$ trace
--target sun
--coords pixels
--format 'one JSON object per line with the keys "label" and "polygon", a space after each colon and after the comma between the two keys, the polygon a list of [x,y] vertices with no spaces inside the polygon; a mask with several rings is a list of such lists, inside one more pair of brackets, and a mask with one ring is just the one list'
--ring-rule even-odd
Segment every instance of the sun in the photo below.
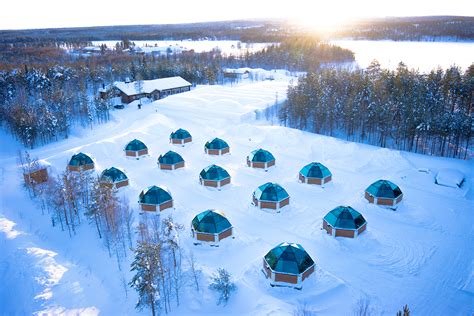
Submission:
{"label": "sun", "polygon": [[359,8],[350,3],[346,3],[344,4],[339,1],[328,3],[306,1],[308,6],[299,6],[296,10],[296,8],[291,11],[291,21],[305,28],[320,32],[333,32],[363,17],[366,13]]}

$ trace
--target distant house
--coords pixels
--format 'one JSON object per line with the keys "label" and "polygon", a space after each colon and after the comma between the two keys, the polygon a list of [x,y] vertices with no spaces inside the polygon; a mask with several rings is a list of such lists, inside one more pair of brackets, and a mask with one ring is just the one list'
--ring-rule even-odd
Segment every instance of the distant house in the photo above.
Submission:
{"label": "distant house", "polygon": [[224,72],[224,76],[225,78],[236,79],[240,79],[238,80],[244,79],[248,79],[250,74],[249,70],[243,68],[239,69],[233,69],[227,68],[223,70]]}
{"label": "distant house", "polygon": [[103,53],[101,47],[97,46],[87,46],[80,49],[80,52],[84,54],[90,55],[94,54],[95,55]]}
{"label": "distant house", "polygon": [[163,78],[151,80],[145,80],[130,82],[116,82],[107,89],[104,88],[100,90],[101,97],[105,97],[111,94],[104,90],[112,90],[112,96],[120,96],[122,102],[127,104],[141,98],[149,98],[155,100],[163,98],[167,96],[188,91],[190,91],[192,84],[177,75],[176,77]]}

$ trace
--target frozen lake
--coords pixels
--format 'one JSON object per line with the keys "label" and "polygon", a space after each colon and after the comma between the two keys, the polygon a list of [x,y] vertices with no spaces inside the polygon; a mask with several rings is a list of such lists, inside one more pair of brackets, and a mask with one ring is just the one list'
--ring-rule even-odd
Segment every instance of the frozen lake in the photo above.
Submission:
{"label": "frozen lake", "polygon": [[352,50],[355,54],[356,61],[360,67],[365,68],[370,64],[372,60],[377,59],[383,68],[395,69],[401,60],[410,68],[416,68],[423,72],[428,72],[432,69],[438,67],[447,68],[454,64],[465,70],[474,62],[474,42],[427,42],[405,41],[393,41],[385,40],[381,41],[359,40],[335,40],[330,43]]}
{"label": "frozen lake", "polygon": [[[193,50],[198,53],[210,51],[217,48],[225,54],[230,54],[237,55],[249,51],[250,53],[262,50],[266,47],[273,44],[271,43],[245,43],[234,40],[201,40],[197,41],[191,40],[153,40],[137,41],[131,40],[136,46],[141,48],[143,51],[148,53],[154,51],[158,51],[166,53],[166,49],[170,48],[172,52],[179,52]],[[107,41],[94,41],[91,43],[95,46],[99,46],[103,44],[112,49],[120,41],[112,40]]]}

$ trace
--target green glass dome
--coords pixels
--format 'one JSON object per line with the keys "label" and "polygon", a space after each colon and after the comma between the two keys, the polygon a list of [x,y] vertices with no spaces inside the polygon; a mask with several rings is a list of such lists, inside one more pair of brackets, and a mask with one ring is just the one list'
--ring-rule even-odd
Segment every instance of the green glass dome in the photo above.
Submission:
{"label": "green glass dome", "polygon": [[223,140],[219,138],[214,138],[213,140],[206,142],[205,147],[206,148],[212,150],[221,150],[229,147],[229,145]]}
{"label": "green glass dome", "polygon": [[278,202],[283,200],[289,197],[289,195],[285,189],[278,184],[269,182],[260,186],[255,190],[253,194],[256,199],[262,201]]}
{"label": "green glass dome", "polygon": [[125,173],[122,171],[114,167],[110,167],[112,168],[105,169],[101,174],[100,179],[101,181],[114,183],[126,180],[128,179]]}
{"label": "green glass dome", "polygon": [[142,142],[140,140],[134,139],[127,144],[125,148],[126,151],[138,151],[142,150],[147,149],[147,146]]}
{"label": "green glass dome", "polygon": [[300,244],[292,243],[285,243],[280,244],[268,252],[265,256],[265,260],[273,271],[277,272],[297,275],[302,273],[315,264],[313,260],[305,250]]}
{"label": "green glass dome", "polygon": [[305,166],[300,170],[300,174],[305,177],[310,178],[315,178],[322,179],[328,177],[332,175],[328,168],[321,164],[322,163],[313,162]]}
{"label": "green glass dome", "polygon": [[195,216],[192,222],[192,226],[195,231],[205,233],[214,234],[218,234],[232,227],[230,223],[222,212],[215,210],[207,210]]}
{"label": "green glass dome", "polygon": [[160,155],[158,158],[158,163],[163,164],[173,165],[182,162],[184,162],[184,160],[181,155],[173,151],[169,151],[163,155]]}
{"label": "green glass dome", "polygon": [[378,180],[369,186],[366,190],[368,193],[377,198],[381,198],[394,199],[399,197],[402,193],[401,189],[395,184],[387,180]]}
{"label": "green glass dome", "polygon": [[181,129],[176,130],[176,131],[171,133],[170,136],[171,139],[178,139],[183,140],[181,139],[191,138],[191,134],[186,130],[179,128]]}
{"label": "green glass dome", "polygon": [[202,170],[200,173],[200,177],[205,180],[218,181],[225,180],[223,179],[231,178],[229,174],[226,170],[219,166],[215,165],[210,165]]}
{"label": "green glass dome", "polygon": [[139,203],[159,205],[169,201],[173,199],[172,198],[171,196],[168,192],[161,188],[156,186],[151,186],[141,192],[139,196]]}
{"label": "green glass dome", "polygon": [[355,210],[351,207],[345,206],[339,206],[328,213],[323,219],[330,225],[335,228],[342,229],[354,230],[359,228],[365,224],[366,224],[366,220],[359,212]]}
{"label": "green glass dome", "polygon": [[82,166],[86,165],[93,164],[93,160],[87,155],[81,152],[80,153],[73,155],[70,160],[69,165],[72,166]]}
{"label": "green glass dome", "polygon": [[249,161],[254,162],[261,162],[263,163],[273,161],[275,160],[274,156],[268,151],[263,149],[259,149],[252,151],[248,157]]}

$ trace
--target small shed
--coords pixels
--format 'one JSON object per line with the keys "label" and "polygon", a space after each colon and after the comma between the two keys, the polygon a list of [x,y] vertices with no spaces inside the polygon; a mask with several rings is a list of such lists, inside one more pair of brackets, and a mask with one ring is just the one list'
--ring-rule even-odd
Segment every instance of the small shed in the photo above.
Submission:
{"label": "small shed", "polygon": [[249,78],[250,71],[248,69],[244,68],[236,69],[227,68],[223,69],[224,78],[240,79],[240,80]]}
{"label": "small shed", "polygon": [[315,270],[315,263],[311,257],[300,244],[284,242],[269,251],[263,258],[263,271],[272,286],[286,286],[293,287],[298,289],[302,289],[302,282],[310,276]]}
{"label": "small shed", "polygon": [[137,139],[134,139],[127,144],[124,149],[126,157],[134,157],[138,159],[142,156],[148,155],[148,149],[146,145],[141,141]]}
{"label": "small shed", "polygon": [[158,161],[157,163],[159,168],[163,170],[173,170],[177,169],[182,168],[185,166],[185,162],[181,155],[173,151],[169,151],[163,155],[158,156]]}
{"label": "small shed", "polygon": [[36,160],[29,164],[25,165],[23,169],[23,174],[24,180],[26,185],[31,186],[42,183],[47,182],[49,177],[49,171],[50,165],[44,161]]}
{"label": "small shed", "polygon": [[267,170],[270,167],[275,165],[275,159],[273,155],[268,151],[260,148],[251,152],[247,157],[247,165],[250,167],[255,168],[259,168]]}
{"label": "small shed", "polygon": [[201,184],[202,185],[210,187],[214,187],[219,189],[223,186],[228,184],[231,182],[231,178],[229,174],[226,170],[219,166],[213,164],[203,169],[200,173],[199,179]]}
{"label": "small shed", "polygon": [[94,163],[92,159],[87,155],[81,152],[80,153],[74,154],[71,158],[67,167],[68,170],[77,172],[80,171],[85,171],[94,169]]}
{"label": "small shed", "polygon": [[222,155],[230,152],[230,148],[228,144],[223,140],[219,138],[215,138],[210,141],[206,142],[204,149],[205,153],[211,155]]}
{"label": "small shed", "polygon": [[460,188],[465,180],[465,177],[463,173],[458,170],[454,169],[440,169],[435,178],[435,183],[439,185],[455,188]]}
{"label": "small shed", "polygon": [[221,240],[228,237],[232,236],[233,232],[233,228],[232,226],[224,214],[220,211],[211,209],[203,212],[195,216],[191,224],[191,229],[193,236],[194,240],[201,242],[201,241],[213,243],[217,243]]}
{"label": "small shed", "polygon": [[138,202],[140,205],[142,210],[145,211],[156,212],[158,208],[161,211],[173,207],[173,200],[169,192],[157,186],[153,185],[144,190],[140,193]]}
{"label": "small shed", "polygon": [[180,144],[184,146],[187,142],[188,143],[192,142],[192,137],[190,133],[186,130],[180,128],[174,132],[173,131],[170,135],[170,143],[175,144]]}
{"label": "small shed", "polygon": [[322,164],[318,162],[312,162],[301,169],[299,173],[299,181],[303,183],[320,185],[324,185],[332,180],[332,174],[327,167]]}
{"label": "small shed", "polygon": [[400,188],[395,184],[390,181],[386,180],[378,180],[370,185],[365,191],[365,198],[371,203],[378,204],[376,205],[386,206],[394,208],[401,202],[403,198],[403,194]]}
{"label": "small shed", "polygon": [[254,191],[253,196],[253,203],[257,206],[262,209],[273,209],[278,210],[283,207],[289,204],[290,197],[286,190],[278,184],[269,182],[260,186]]}
{"label": "small shed", "polygon": [[365,231],[367,227],[367,223],[364,217],[360,213],[349,206],[339,206],[329,212],[323,219],[323,227],[327,232],[327,233],[335,237],[339,236],[344,237],[352,238],[356,237],[364,231]]}
{"label": "small shed", "polygon": [[125,173],[121,170],[117,168],[113,167],[106,169],[101,173],[99,180],[101,185],[107,186],[108,187],[112,189],[118,189],[129,185],[129,180]]}

